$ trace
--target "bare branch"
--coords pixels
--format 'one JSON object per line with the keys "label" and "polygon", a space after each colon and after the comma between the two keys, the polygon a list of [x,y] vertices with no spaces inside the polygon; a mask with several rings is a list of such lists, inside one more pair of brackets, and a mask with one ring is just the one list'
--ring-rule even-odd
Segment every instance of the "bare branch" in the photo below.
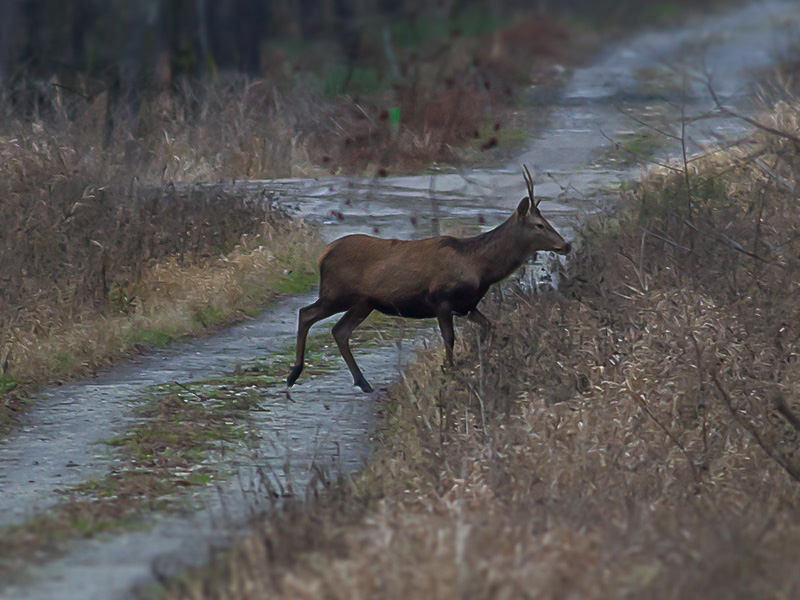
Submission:
{"label": "bare branch", "polygon": [[[626,148],[623,148],[624,151],[631,155],[635,156],[653,164],[655,164],[671,171],[678,173],[682,173],[681,169],[679,169],[667,163],[650,158],[640,153],[635,152]],[[601,135],[608,141],[615,145],[619,149],[619,142],[608,136],[600,127],[598,129]]]}
{"label": "bare branch", "polygon": [[777,412],[783,416],[797,432],[800,432],[800,417],[792,411],[790,407],[786,403],[782,395],[778,395],[773,398],[773,404]]}
{"label": "bare branch", "polygon": [[643,399],[635,396],[634,397],[640,408],[649,418],[655,422],[658,427],[662,430],[675,446],[679,448],[684,455],[690,467],[694,480],[699,483],[700,480],[697,471],[696,465],[683,444],[677,438],[665,425],[660,422],[657,418],[650,410]]}
{"label": "bare branch", "polygon": [[625,111],[620,106],[615,106],[616,110],[621,114],[638,124],[644,127],[656,132],[665,137],[678,141],[680,140],[679,136],[663,130]]}
{"label": "bare branch", "polygon": [[771,127],[760,122],[752,118],[732,110],[724,106],[719,99],[712,86],[710,76],[706,81],[707,88],[718,109],[723,113],[743,121],[761,130],[782,138],[789,139],[800,146],[800,138],[788,132]]}
{"label": "bare branch", "polygon": [[716,371],[712,370],[710,374],[713,381],[722,398],[724,403],[733,417],[750,435],[768,456],[776,462],[796,481],[800,484],[800,469],[787,460],[785,456],[772,447],[768,445],[751,422],[743,418],[737,408],[733,406],[732,399],[725,389],[720,380]]}
{"label": "bare branch", "polygon": [[698,226],[685,218],[683,221],[685,225],[700,233],[709,233],[713,235],[734,249],[746,255],[761,261],[778,266],[780,265],[746,249],[742,244],[730,237],[714,228],[709,228],[704,232]]}
{"label": "bare branch", "polygon": [[782,185],[789,191],[796,195],[798,192],[794,185],[771,168],[758,158],[755,158],[754,163],[763,171]]}
{"label": "bare branch", "polygon": [[691,249],[676,242],[663,236],[644,228],[641,229],[644,233],[662,241],[680,249],[688,252],[692,252]]}

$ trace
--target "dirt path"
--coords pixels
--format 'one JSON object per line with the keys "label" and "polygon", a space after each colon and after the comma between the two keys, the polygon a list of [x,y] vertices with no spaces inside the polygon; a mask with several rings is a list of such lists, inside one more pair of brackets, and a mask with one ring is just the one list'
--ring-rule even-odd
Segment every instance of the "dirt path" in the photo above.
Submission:
{"label": "dirt path", "polygon": [[[551,105],[534,108],[548,113],[547,127],[534,133],[526,152],[508,167],[372,180],[297,180],[240,182],[233,185],[272,191],[304,217],[318,221],[327,240],[352,232],[374,232],[387,236],[425,236],[444,224],[492,225],[505,218],[525,189],[516,164],[523,161],[534,167],[543,210],[559,228],[569,231],[584,213],[602,210],[601,192],[637,172],[625,153],[638,153],[648,138],[647,155],[674,152],[674,142],[653,140],[648,131],[624,116],[622,110],[650,119],[675,119],[684,104],[691,115],[707,111],[712,105],[701,83],[693,84],[684,103],[683,90],[668,67],[686,64],[696,75],[704,62],[719,94],[746,108],[754,72],[777,59],[776,44],[787,41],[780,32],[797,25],[800,11],[795,3],[763,2],[691,22],[674,31],[643,33],[606,49],[594,63],[571,74],[562,97]],[[158,558],[159,569],[202,559],[206,545],[245,519],[251,507],[249,489],[258,465],[279,474],[290,455],[297,483],[303,483],[312,459],[334,461],[344,472],[357,468],[368,451],[373,415],[370,397],[354,392],[345,367],[307,382],[292,391],[293,404],[281,399],[284,389],[267,390],[264,401],[270,407],[260,459],[233,465],[237,475],[221,493],[211,489],[203,501],[207,508],[186,516],[160,516],[149,529],[78,544],[67,554],[31,570],[29,581],[0,589],[3,598],[120,598],[136,584],[152,581],[151,562]],[[15,524],[58,501],[58,490],[109,470],[109,456],[101,442],[125,430],[132,422],[144,388],[161,383],[193,380],[229,372],[236,364],[279,351],[291,345],[297,309],[310,301],[310,295],[285,299],[257,319],[210,338],[194,340],[108,370],[95,379],[45,389],[23,424],[0,444],[0,526]],[[391,345],[358,353],[363,369],[378,385],[388,383],[408,356],[409,341],[400,350]],[[730,138],[744,130],[737,121],[717,119],[697,121],[688,130],[691,150],[719,136]],[[621,149],[614,153],[609,137],[620,141]],[[224,512],[225,527],[215,528]]]}

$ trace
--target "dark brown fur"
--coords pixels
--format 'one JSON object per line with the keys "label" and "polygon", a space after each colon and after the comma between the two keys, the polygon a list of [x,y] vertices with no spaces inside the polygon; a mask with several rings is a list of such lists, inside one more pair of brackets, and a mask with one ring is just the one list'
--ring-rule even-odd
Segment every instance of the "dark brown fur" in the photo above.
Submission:
{"label": "dark brown fur", "polygon": [[453,315],[465,315],[486,330],[490,322],[476,307],[490,286],[511,274],[537,250],[567,253],[570,247],[543,217],[528,198],[524,198],[517,209],[508,220],[493,230],[475,237],[463,239],[446,236],[411,241],[378,238],[365,235],[349,235],[334,241],[325,248],[320,258],[320,295],[316,302],[300,310],[296,361],[286,383],[292,386],[303,369],[305,343],[308,331],[315,322],[340,312],[347,311],[333,329],[333,336],[354,378],[354,383],[367,392],[372,389],[358,368],[349,347],[349,335],[373,310],[408,318],[437,318],[446,345],[447,357],[451,362],[454,342]]}

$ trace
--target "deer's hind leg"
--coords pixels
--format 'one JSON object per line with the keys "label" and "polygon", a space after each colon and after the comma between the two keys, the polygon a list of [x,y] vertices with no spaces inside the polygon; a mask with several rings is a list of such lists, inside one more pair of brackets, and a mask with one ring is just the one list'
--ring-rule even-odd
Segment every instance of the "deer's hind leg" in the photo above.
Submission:
{"label": "deer's hind leg", "polygon": [[304,367],[304,358],[305,346],[308,333],[313,324],[334,314],[339,311],[335,310],[328,302],[319,299],[315,302],[299,310],[296,354],[296,359],[293,367],[287,379],[287,384],[290,388],[295,382],[301,373]]}
{"label": "deer's hind leg", "polygon": [[371,393],[373,389],[364,377],[355,360],[350,349],[349,342],[349,338],[353,330],[366,319],[373,309],[367,304],[361,302],[346,312],[344,316],[337,322],[332,331],[333,335],[341,354],[352,374],[354,379],[354,385],[359,386],[364,392]]}
{"label": "deer's hind leg", "polygon": [[490,320],[476,308],[467,314],[467,319],[480,327],[481,335],[481,339],[487,339],[491,331],[492,326]]}

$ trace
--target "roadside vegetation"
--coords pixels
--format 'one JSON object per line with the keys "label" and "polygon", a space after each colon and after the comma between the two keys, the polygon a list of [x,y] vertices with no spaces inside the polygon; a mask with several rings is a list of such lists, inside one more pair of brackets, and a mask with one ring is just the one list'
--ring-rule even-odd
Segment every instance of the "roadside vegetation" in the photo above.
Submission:
{"label": "roadside vegetation", "polygon": [[800,113],[796,102],[779,104],[758,120],[762,126],[746,142],[684,165],[655,169],[625,191],[625,207],[587,226],[567,282],[560,291],[495,295],[487,310],[496,325],[490,341],[480,344],[472,327],[463,330],[455,368],[442,372],[438,350],[424,352],[380,404],[384,420],[381,448],[360,475],[285,505],[208,566],[169,583],[158,595],[172,599],[247,598],[457,597],[710,598],[795,597],[800,591],[796,549],[800,544],[800,235],[797,194],[800,184]]}
{"label": "roadside vegetation", "polygon": [[300,291],[314,284],[319,241],[313,228],[295,220],[255,194],[210,192],[187,184],[297,175],[354,174],[383,175],[417,169],[437,161],[459,161],[523,138],[507,120],[519,89],[566,51],[566,30],[548,17],[482,19],[472,12],[454,20],[443,15],[429,21],[400,21],[388,30],[391,42],[386,48],[379,29],[359,37],[362,47],[377,50],[377,62],[353,62],[342,55],[334,35],[302,45],[281,38],[265,48],[259,76],[216,70],[199,74],[167,69],[167,80],[153,79],[151,88],[127,94],[99,76],[60,70],[47,79],[24,78],[19,71],[5,82],[0,115],[0,295],[0,431],[27,405],[26,388],[92,371],[137,350],[194,335],[251,315],[278,293]]}
{"label": "roadside vegetation", "polygon": [[[301,19],[280,30],[251,30],[239,40],[209,36],[204,20],[230,18],[222,3],[198,3],[187,20],[173,18],[188,11],[176,3],[145,2],[125,13],[113,2],[97,6],[94,13],[50,1],[23,9],[13,3],[1,10],[5,21],[19,26],[0,41],[0,332],[0,431],[25,407],[28,385],[54,381],[94,370],[133,351],[201,332],[249,316],[278,292],[299,290],[313,282],[314,257],[319,245],[311,229],[254,198],[232,194],[219,195],[174,184],[256,178],[348,174],[387,175],[436,165],[484,160],[523,142],[529,128],[524,109],[531,83],[538,89],[559,84],[556,63],[566,62],[594,39],[592,31],[617,21],[580,4],[560,10],[518,13],[512,5],[499,4],[489,15],[475,7],[401,7],[386,14],[365,4],[362,15],[313,15],[275,15],[275,19]],[[624,12],[633,22],[653,20],[658,1]],[[116,17],[136,35],[122,38],[106,25]],[[153,17],[178,28],[161,30],[151,22]],[[136,41],[140,33],[153,47],[152,53]]]}
{"label": "roadside vegetation", "polygon": [[[292,218],[263,198],[233,193],[220,197],[192,189],[124,187],[121,183],[97,184],[103,178],[81,172],[80,164],[70,178],[54,170],[49,176],[27,169],[25,151],[18,148],[0,168],[13,176],[2,180],[10,200],[0,205],[0,281],[0,371],[2,375],[0,429],[25,405],[25,384],[55,381],[92,371],[142,348],[163,345],[187,335],[197,335],[255,314],[278,293],[307,290],[316,280],[316,256],[321,245],[314,229]],[[52,161],[72,158],[66,152],[58,157],[59,148],[53,148]],[[43,160],[41,152],[31,160]]]}
{"label": "roadside vegetation", "polygon": [[65,491],[57,504],[19,525],[4,528],[0,537],[0,573],[6,581],[19,576],[24,568],[66,549],[70,542],[141,526],[143,517],[156,511],[161,512],[186,508],[193,493],[225,477],[225,473],[209,458],[224,448],[235,455],[238,446],[244,447],[249,436],[247,428],[248,413],[261,399],[253,389],[270,378],[266,375],[257,379],[252,377],[248,387],[225,381],[211,381],[200,384],[176,384],[156,389],[138,412],[141,422],[116,439],[109,441],[115,457],[113,470],[102,478],[89,480]]}
{"label": "roadside vegetation", "polygon": [[[273,404],[287,402],[285,387],[285,366],[293,358],[294,348],[287,346],[283,351],[243,365],[220,377],[167,384],[149,390],[136,414],[138,422],[117,437],[104,441],[114,465],[108,474],[64,489],[56,503],[17,525],[0,528],[0,577],[21,581],[26,575],[26,566],[67,553],[76,541],[148,527],[153,515],[194,509],[206,502],[211,494],[222,489],[242,460],[261,453],[273,441],[271,431],[264,442],[264,422],[257,415],[270,412]],[[375,348],[403,340],[409,328],[396,320],[373,316],[353,337],[360,348]],[[327,331],[309,337],[305,378],[312,378],[341,367],[341,358]],[[271,482],[264,482],[265,504],[289,492]],[[267,461],[259,469],[271,476]]]}

